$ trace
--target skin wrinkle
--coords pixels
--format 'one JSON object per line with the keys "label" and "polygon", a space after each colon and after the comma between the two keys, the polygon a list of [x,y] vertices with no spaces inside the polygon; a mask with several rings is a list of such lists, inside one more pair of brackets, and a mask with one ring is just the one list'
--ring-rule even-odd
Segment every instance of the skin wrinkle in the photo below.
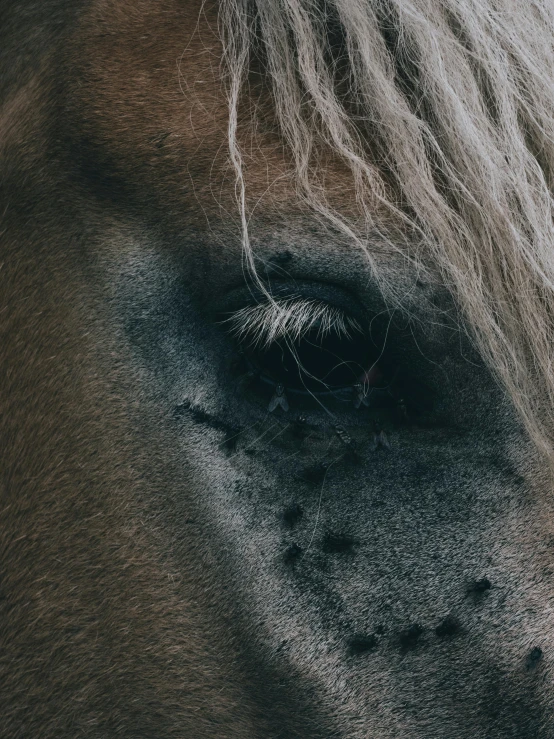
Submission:
{"label": "skin wrinkle", "polygon": [[[451,280],[432,262],[413,263],[422,241],[403,231],[407,218],[376,201],[357,203],[349,166],[318,137],[301,144],[325,163],[325,174],[303,159],[304,172],[333,211],[348,220],[356,237],[373,227],[365,244],[376,268],[372,274],[360,244],[308,204],[290,168],[307,150],[289,151],[276,114],[260,49],[248,83],[252,101],[240,99],[237,131],[247,195],[249,237],[257,269],[290,295],[310,282],[352,294],[366,321],[387,333],[387,349],[405,372],[407,392],[381,420],[375,410],[325,398],[332,415],[289,394],[290,411],[266,411],[274,388],[256,381],[244,388],[236,343],[219,321],[230,293],[253,286],[241,260],[244,244],[227,141],[229,113],[219,69],[222,55],[216,3],[95,0],[70,9],[61,1],[6,5],[7,23],[0,28],[2,70],[17,61],[0,114],[1,198],[0,340],[2,469],[0,617],[2,734],[8,737],[138,737],[378,739],[546,739],[554,733],[552,675],[554,620],[551,478],[545,464],[529,442],[505,393],[468,338]],[[529,97],[521,100],[537,147],[546,138],[547,87],[532,88],[533,58],[547,58],[551,37],[546,33],[530,47],[501,29],[518,28],[514,17],[492,19],[470,0],[448,5],[456,17],[439,20],[435,47],[422,49],[434,2],[387,3],[409,25],[416,49],[429,53],[428,66],[453,45],[464,72],[444,66],[432,79],[443,95],[468,91],[475,115],[479,98],[466,54],[451,37],[456,20],[482,52],[475,58],[495,77],[494,38],[519,60]],[[278,3],[264,4],[278,48],[292,41]],[[336,111],[322,72],[312,89],[330,122]],[[510,92],[504,80],[498,114],[510,131]],[[359,177],[381,176],[382,144]],[[468,185],[465,229],[471,227],[478,187]],[[371,3],[337,2],[351,20]],[[298,29],[310,30],[297,2],[287,0]],[[355,24],[360,45],[369,36],[367,16]],[[521,226],[531,194],[513,203]],[[336,129],[325,138],[337,149],[349,142]],[[384,177],[379,197],[392,199],[393,183]],[[304,89],[297,115],[308,114],[309,93]],[[391,447],[374,444],[382,423]],[[379,31],[382,54],[396,40]],[[500,198],[499,181],[490,179],[491,193]],[[303,511],[290,526],[284,512]],[[301,133],[312,139],[316,118]]]}

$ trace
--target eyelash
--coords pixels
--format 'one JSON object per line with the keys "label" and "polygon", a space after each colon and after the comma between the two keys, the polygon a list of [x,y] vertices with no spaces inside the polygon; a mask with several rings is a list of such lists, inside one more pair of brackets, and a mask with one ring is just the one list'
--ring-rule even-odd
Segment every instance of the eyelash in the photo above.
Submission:
{"label": "eyelash", "polygon": [[248,305],[233,312],[222,322],[238,345],[238,354],[233,363],[238,388],[265,404],[269,412],[287,412],[290,405],[301,413],[323,410],[336,421],[336,414],[352,409],[378,426],[386,420],[396,426],[429,416],[434,407],[434,395],[427,383],[413,376],[390,344],[390,320],[373,317],[365,331],[358,321],[338,307],[317,299],[296,296]]}
{"label": "eyelash", "polygon": [[293,297],[282,300],[260,303],[242,308],[234,312],[223,322],[228,324],[230,334],[241,344],[258,349],[266,349],[277,341],[282,340],[295,344],[311,331],[317,328],[317,336],[321,339],[331,332],[348,339],[352,333],[362,334],[362,330],[358,322],[339,308],[317,300],[298,297]]}

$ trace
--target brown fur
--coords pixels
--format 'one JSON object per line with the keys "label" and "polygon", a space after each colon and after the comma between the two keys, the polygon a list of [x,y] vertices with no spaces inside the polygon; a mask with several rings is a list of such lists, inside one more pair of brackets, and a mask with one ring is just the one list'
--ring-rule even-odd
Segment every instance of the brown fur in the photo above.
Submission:
{"label": "brown fur", "polygon": [[[102,331],[100,316],[90,322],[91,287],[83,284],[92,254],[88,248],[114,220],[90,205],[89,184],[75,192],[78,163],[63,159],[70,138],[78,159],[86,140],[112,158],[118,172],[132,171],[135,151],[150,180],[128,196],[136,208],[145,198],[154,208],[177,209],[180,199],[167,200],[195,180],[204,182],[224,127],[225,111],[215,98],[218,82],[209,73],[210,92],[194,105],[210,105],[220,119],[194,133],[189,123],[190,109],[176,85],[176,62],[198,18],[198,7],[190,7],[184,23],[176,24],[177,7],[154,13],[152,3],[96,3],[74,29],[70,18],[31,70],[22,69],[7,92],[2,117],[4,208],[2,250],[2,595],[2,737],[208,736],[241,737],[275,734],[258,702],[264,700],[264,672],[253,675],[235,645],[221,601],[222,582],[202,566],[204,532],[193,532],[185,545],[191,552],[187,570],[176,569],[158,525],[147,517],[142,466],[154,481],[147,494],[160,490],[168,470],[161,449],[146,458],[129,431],[129,402],[116,385],[122,368],[104,366],[100,375],[95,337]],[[49,12],[57,13],[59,3],[28,5],[29,18],[18,18],[17,4],[6,9],[15,27],[5,26],[7,39],[13,33],[46,35]],[[274,710],[286,713],[298,698],[285,689]],[[92,131],[84,108],[102,111]],[[193,221],[203,216],[192,197]],[[198,59],[209,55],[196,38]],[[17,51],[22,58],[33,53],[25,45]],[[151,192],[159,192],[163,202],[152,202]],[[162,153],[157,139],[168,132]],[[6,50],[3,69],[14,62]],[[143,33],[155,41],[145,44]]]}

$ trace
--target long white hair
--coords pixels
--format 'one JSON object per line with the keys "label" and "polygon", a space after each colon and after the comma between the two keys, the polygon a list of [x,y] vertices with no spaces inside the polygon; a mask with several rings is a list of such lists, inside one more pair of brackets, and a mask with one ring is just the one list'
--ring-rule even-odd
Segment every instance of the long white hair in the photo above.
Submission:
{"label": "long white hair", "polygon": [[[220,17],[230,104],[229,147],[237,178],[246,256],[253,271],[254,261],[248,239],[245,183],[237,131],[238,109],[254,54],[260,60],[272,91],[276,122],[291,157],[300,196],[363,248],[372,264],[366,236],[379,225],[375,212],[390,214],[391,222],[402,223],[406,255],[415,263],[431,258],[457,299],[483,357],[502,380],[534,442],[550,455],[554,444],[554,240],[552,188],[554,172],[554,3],[549,0],[220,0]],[[321,144],[329,146],[350,170],[361,218],[350,219],[333,209],[325,195]],[[397,250],[402,242],[395,235],[389,239]]]}

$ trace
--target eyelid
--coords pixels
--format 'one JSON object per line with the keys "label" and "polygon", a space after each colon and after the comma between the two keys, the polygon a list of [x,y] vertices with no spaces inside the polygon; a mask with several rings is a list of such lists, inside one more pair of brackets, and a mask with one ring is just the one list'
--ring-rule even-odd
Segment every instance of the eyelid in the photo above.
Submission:
{"label": "eyelid", "polygon": [[[356,293],[340,285],[328,282],[298,279],[275,280],[268,284],[271,299],[277,302],[293,298],[315,301],[341,309],[344,314],[355,319],[359,325],[366,327],[368,320],[368,316],[373,316],[385,309],[384,304],[375,305],[375,309],[370,308],[360,301]],[[253,306],[267,302],[267,296],[254,285],[244,283],[229,291],[212,297],[210,308],[216,322],[247,306]]]}
{"label": "eyelid", "polygon": [[321,337],[332,331],[349,338],[352,332],[362,332],[360,324],[340,308],[317,299],[293,296],[285,299],[261,302],[235,310],[223,323],[229,324],[229,332],[242,342],[247,341],[252,346],[265,349],[280,338],[296,342],[314,328]]}

